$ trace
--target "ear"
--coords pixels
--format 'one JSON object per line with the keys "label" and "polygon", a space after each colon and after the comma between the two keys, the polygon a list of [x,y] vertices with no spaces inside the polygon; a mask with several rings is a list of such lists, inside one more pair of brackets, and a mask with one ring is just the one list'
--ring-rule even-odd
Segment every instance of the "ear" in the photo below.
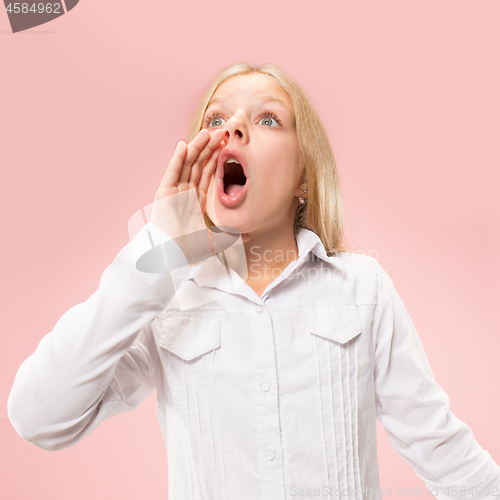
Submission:
{"label": "ear", "polygon": [[298,189],[297,189],[295,193],[295,197],[300,198],[300,197],[305,199],[306,198],[308,197],[308,192],[307,194],[308,188],[308,183],[306,182],[302,182]]}

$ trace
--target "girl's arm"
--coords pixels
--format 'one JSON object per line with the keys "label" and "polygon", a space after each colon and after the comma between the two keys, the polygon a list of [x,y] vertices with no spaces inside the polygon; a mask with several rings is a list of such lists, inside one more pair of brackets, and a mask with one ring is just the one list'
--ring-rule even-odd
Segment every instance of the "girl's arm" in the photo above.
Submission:
{"label": "girl's arm", "polygon": [[207,232],[203,217],[208,187],[222,147],[222,130],[216,130],[213,135],[202,129],[189,145],[179,142],[157,190],[150,220],[137,235],[117,256],[114,261],[103,273],[98,290],[85,302],[68,310],[57,323],[53,331],[44,337],[35,351],[19,368],[8,401],[8,413],[10,421],[21,437],[46,450],[57,450],[71,446],[85,437],[103,420],[121,412],[135,409],[154,388],[154,377],[158,363],[157,351],[148,324],[172,301],[175,291],[169,273],[143,273],[136,268],[138,258],[151,248],[150,236],[155,247],[175,237],[169,250],[162,250],[167,270],[174,260],[173,268],[186,266],[196,258],[202,259],[228,247],[234,242],[234,235],[230,234],[213,243],[215,249],[205,245],[203,254],[191,238],[181,238],[201,227]]}
{"label": "girl's arm", "polygon": [[[377,417],[384,427],[392,445],[399,454],[408,461],[417,475],[432,489],[431,493],[439,498],[470,499],[494,499],[500,495],[500,468],[475,439],[470,428],[456,417],[449,409],[449,398],[440,386],[436,383],[415,327],[391,280],[385,271],[377,263],[379,272],[378,301],[373,323],[376,334],[375,385]],[[471,487],[475,493],[469,495]]]}
{"label": "girl's arm", "polygon": [[22,438],[46,450],[58,450],[71,446],[85,437],[102,421],[118,413],[135,409],[154,389],[154,374],[157,362],[157,355],[148,325],[171,301],[175,293],[169,274],[143,273],[135,268],[136,255],[149,246],[149,230],[155,245],[171,239],[149,222],[131,242],[124,247],[103,273],[98,289],[86,302],[74,306],[61,317],[52,331],[43,338],[34,353],[22,363],[17,373],[8,400],[8,416],[13,426]]}

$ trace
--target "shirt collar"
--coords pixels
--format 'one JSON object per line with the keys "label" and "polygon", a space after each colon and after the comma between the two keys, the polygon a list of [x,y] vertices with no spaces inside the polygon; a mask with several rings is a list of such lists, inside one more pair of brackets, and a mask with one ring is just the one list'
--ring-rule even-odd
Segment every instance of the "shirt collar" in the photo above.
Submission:
{"label": "shirt collar", "polygon": [[299,254],[298,263],[300,264],[303,260],[307,259],[310,252],[326,262],[332,264],[344,272],[345,268],[345,263],[339,254],[332,256],[328,256],[321,240],[315,232],[305,228],[300,228],[297,233],[296,238]]}
{"label": "shirt collar", "polygon": [[[209,258],[191,265],[190,276],[186,279],[193,279],[198,285],[203,286],[215,287],[224,290],[234,289],[244,283],[240,276],[232,269],[228,269],[223,265],[222,259],[216,255]],[[302,227],[297,230],[296,238],[298,253],[297,266],[309,258],[311,252],[319,258],[326,262],[335,266],[344,272],[345,268],[345,264],[340,255],[328,256],[321,240],[317,234],[310,230]]]}

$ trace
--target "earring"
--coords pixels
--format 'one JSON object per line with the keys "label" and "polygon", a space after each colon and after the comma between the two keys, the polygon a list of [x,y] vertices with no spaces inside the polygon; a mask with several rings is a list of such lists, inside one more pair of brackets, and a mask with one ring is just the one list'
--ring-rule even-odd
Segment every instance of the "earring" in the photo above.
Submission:
{"label": "earring", "polygon": [[[298,198],[300,203],[302,204],[306,203],[305,202],[304,198],[300,197]],[[302,192],[307,193],[307,190],[303,189],[302,188]]]}

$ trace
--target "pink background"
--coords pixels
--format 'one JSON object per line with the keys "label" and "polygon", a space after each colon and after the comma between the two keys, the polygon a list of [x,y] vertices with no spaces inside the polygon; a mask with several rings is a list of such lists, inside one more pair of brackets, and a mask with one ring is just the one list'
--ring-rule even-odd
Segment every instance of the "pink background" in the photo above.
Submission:
{"label": "pink background", "polygon": [[[85,300],[97,289],[101,274],[127,242],[129,216],[151,202],[177,141],[182,140],[194,107],[209,81],[224,65],[243,60],[255,64],[274,62],[292,75],[303,87],[322,116],[338,162],[346,205],[348,234],[354,249],[375,256],[393,280],[417,328],[437,380],[450,397],[452,411],[471,427],[477,440],[500,465],[500,401],[498,397],[500,333],[497,318],[499,300],[500,210],[498,205],[500,86],[498,59],[500,4],[498,0],[401,2],[397,0],[299,2],[192,2],[138,2],[82,0],[72,12],[50,23],[13,36],[5,12],[0,10],[0,132],[2,241],[0,387],[0,440],[2,448],[0,495],[7,499],[165,499],[167,490],[167,456],[157,420],[154,394],[138,410],[108,419],[79,445],[57,452],[46,452],[19,438],[7,418],[7,399],[16,371],[67,309]],[[383,488],[427,488],[391,447],[379,424],[379,465]]]}

